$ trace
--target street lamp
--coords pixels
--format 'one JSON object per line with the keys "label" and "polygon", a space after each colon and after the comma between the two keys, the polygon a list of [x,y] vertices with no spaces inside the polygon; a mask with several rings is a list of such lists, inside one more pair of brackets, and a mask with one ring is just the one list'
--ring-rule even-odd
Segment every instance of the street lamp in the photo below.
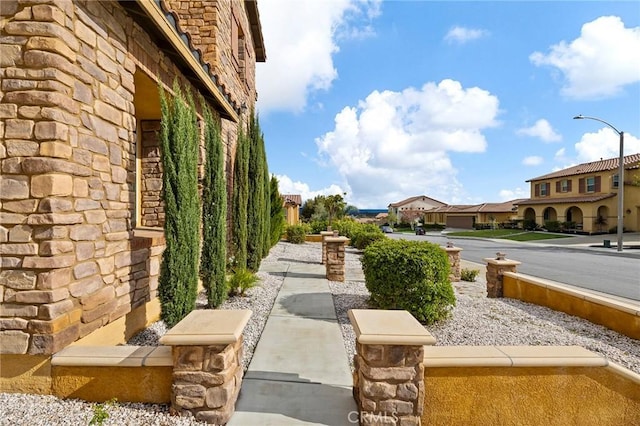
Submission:
{"label": "street lamp", "polygon": [[620,252],[623,250],[623,227],[624,199],[624,155],[623,151],[624,145],[624,132],[617,129],[609,123],[599,118],[580,115],[573,117],[573,119],[588,119],[600,122],[606,125],[615,131],[619,136],[619,160],[618,183],[618,201],[617,224],[617,251]]}

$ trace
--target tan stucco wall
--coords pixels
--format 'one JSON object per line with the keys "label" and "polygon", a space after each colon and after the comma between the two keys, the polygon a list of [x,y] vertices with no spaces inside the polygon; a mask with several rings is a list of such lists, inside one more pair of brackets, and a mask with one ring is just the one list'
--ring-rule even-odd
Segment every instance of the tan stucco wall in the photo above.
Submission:
{"label": "tan stucco wall", "polygon": [[586,319],[594,323],[603,325],[611,329],[635,339],[640,339],[640,316],[635,313],[591,300],[588,296],[582,293],[572,294],[566,291],[560,291],[541,284],[534,279],[521,274],[505,273],[503,277],[503,297],[516,299],[546,307]]}
{"label": "tan stucco wall", "polygon": [[169,403],[170,399],[173,366],[163,367],[114,367],[52,366],[52,394],[61,398],[76,398],[88,401],[103,402],[116,397],[118,401],[127,402]]}
{"label": "tan stucco wall", "polygon": [[583,367],[449,367],[447,368],[425,368],[425,401],[422,425],[549,425],[614,426],[640,424],[640,384],[619,376],[606,367],[589,368]]}

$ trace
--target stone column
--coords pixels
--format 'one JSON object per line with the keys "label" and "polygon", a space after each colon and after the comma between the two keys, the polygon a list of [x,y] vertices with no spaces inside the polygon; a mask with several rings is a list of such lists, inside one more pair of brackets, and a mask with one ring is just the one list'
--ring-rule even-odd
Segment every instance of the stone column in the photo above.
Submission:
{"label": "stone column", "polygon": [[356,333],[356,347],[353,395],[358,406],[361,425],[420,425],[424,406],[424,345],[435,345],[435,339],[408,311],[366,310],[349,310],[349,317]]}
{"label": "stone column", "polygon": [[492,298],[499,298],[503,297],[503,272],[517,272],[517,266],[522,262],[506,259],[504,253],[496,253],[496,258],[486,258],[484,259],[487,263],[486,282],[487,280],[487,297]]}
{"label": "stone column", "polygon": [[322,264],[326,264],[327,255],[326,244],[326,237],[330,237],[334,236],[333,231],[321,231],[320,234],[322,238]]}
{"label": "stone column", "polygon": [[325,237],[327,255],[326,264],[326,278],[331,281],[336,281],[345,282],[345,248],[348,238],[344,237]]}
{"label": "stone column", "polygon": [[446,252],[448,256],[451,268],[451,272],[449,278],[452,282],[456,282],[461,280],[461,275],[460,252],[464,249],[454,246],[452,242],[447,242],[447,246],[443,248]]}
{"label": "stone column", "polygon": [[226,424],[234,412],[243,376],[242,360],[243,346],[242,332],[251,315],[251,311],[245,310],[230,311],[212,310],[196,310],[188,315],[159,340],[162,344],[172,346],[173,366],[171,397],[171,411],[180,415],[193,416],[196,420],[214,424]]}

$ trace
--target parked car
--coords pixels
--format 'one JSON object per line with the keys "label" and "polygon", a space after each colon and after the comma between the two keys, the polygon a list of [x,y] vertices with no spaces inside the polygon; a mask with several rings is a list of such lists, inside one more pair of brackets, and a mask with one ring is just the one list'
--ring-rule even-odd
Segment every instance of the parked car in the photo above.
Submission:
{"label": "parked car", "polygon": [[390,228],[392,227],[387,225],[383,225],[379,227],[383,233],[394,233],[393,228]]}
{"label": "parked car", "polygon": [[425,229],[420,226],[417,226],[415,229],[415,235],[425,235]]}

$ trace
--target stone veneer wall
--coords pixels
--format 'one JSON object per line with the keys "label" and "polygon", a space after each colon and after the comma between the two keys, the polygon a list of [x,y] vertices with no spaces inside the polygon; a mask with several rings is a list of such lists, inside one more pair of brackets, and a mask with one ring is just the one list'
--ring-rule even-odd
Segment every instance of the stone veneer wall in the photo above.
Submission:
{"label": "stone veneer wall", "polygon": [[[0,238],[2,259],[0,277],[0,340],[3,353],[51,354],[157,296],[157,272],[163,245],[131,237],[136,196],[135,191],[136,119],[133,101],[135,94],[134,74],[138,69],[169,87],[176,77],[183,87],[192,87],[171,61],[116,1],[25,0],[3,1],[0,25],[1,51],[0,133],[3,142],[0,148],[1,171],[0,184]],[[223,120],[223,126],[235,132],[235,124]],[[235,139],[230,133],[226,139],[229,145]]]}
{"label": "stone veneer wall", "polygon": [[145,227],[164,227],[164,211],[161,191],[162,189],[162,167],[160,155],[160,144],[158,134],[160,127],[160,120],[144,120],[140,122],[141,160],[141,211],[140,215],[141,225]]}

